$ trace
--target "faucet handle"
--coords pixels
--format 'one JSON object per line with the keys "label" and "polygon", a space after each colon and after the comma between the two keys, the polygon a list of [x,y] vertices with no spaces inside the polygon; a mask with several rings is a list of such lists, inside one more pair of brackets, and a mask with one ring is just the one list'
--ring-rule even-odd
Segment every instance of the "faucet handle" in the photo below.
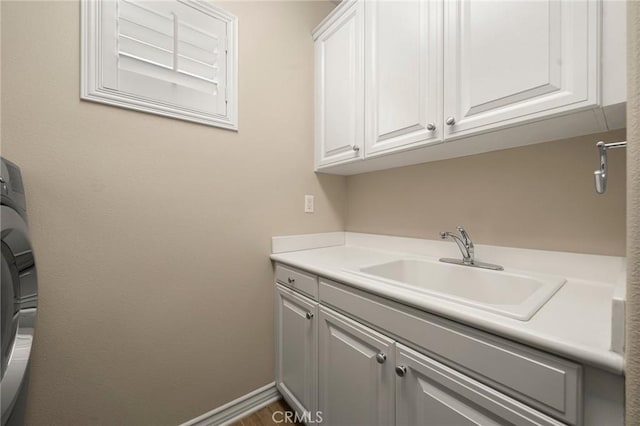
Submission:
{"label": "faucet handle", "polygon": [[447,238],[447,233],[443,231],[439,233],[441,239],[443,239],[443,240]]}
{"label": "faucet handle", "polygon": [[461,236],[467,246],[473,247],[473,244],[471,239],[469,235],[465,229],[461,226],[457,226],[456,230],[457,229]]}

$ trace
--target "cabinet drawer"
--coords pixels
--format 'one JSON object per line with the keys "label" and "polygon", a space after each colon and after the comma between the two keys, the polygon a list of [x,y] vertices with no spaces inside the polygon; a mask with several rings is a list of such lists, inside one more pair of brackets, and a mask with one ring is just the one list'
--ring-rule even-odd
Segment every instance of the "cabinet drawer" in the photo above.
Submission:
{"label": "cabinet drawer", "polygon": [[302,271],[292,267],[280,264],[276,264],[275,271],[276,281],[284,285],[304,293],[317,300],[318,294],[318,280],[316,276]]}
{"label": "cabinet drawer", "polygon": [[361,291],[332,281],[321,279],[319,289],[320,301],[360,319],[410,345],[422,348],[430,356],[541,411],[570,424],[581,424],[582,400],[581,390],[582,371],[579,365],[534,349],[453,322]]}

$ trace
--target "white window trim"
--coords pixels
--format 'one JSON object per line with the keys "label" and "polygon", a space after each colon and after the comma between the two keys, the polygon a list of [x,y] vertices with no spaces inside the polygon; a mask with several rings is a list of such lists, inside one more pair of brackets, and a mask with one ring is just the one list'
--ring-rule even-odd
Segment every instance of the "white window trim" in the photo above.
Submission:
{"label": "white window trim", "polygon": [[228,54],[226,67],[227,85],[227,112],[226,116],[205,114],[169,106],[160,102],[155,102],[102,86],[101,76],[102,66],[101,61],[102,55],[100,8],[102,1],[114,1],[112,0],[81,0],[81,82],[80,95],[81,99],[122,107],[228,129],[238,130],[238,88],[237,84],[238,42],[238,18],[201,0],[177,0],[218,18],[226,22],[228,26]]}

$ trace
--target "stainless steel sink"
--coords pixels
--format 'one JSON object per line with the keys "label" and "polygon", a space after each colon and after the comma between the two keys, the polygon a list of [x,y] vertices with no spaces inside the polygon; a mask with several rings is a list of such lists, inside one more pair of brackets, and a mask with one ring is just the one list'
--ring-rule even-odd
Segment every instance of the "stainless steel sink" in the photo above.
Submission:
{"label": "stainless steel sink", "polygon": [[566,281],[563,277],[524,272],[497,271],[467,267],[420,259],[403,259],[395,261],[364,267],[351,272],[361,276],[456,302],[524,321],[529,320],[538,309],[548,301],[555,292],[559,290]]}

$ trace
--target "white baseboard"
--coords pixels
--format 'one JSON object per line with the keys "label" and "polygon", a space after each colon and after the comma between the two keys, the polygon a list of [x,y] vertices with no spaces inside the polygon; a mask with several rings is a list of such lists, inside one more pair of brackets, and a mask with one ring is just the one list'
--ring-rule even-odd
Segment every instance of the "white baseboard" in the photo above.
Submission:
{"label": "white baseboard", "polygon": [[271,383],[253,391],[230,402],[184,423],[179,426],[221,426],[228,425],[282,398],[276,387],[275,382]]}

